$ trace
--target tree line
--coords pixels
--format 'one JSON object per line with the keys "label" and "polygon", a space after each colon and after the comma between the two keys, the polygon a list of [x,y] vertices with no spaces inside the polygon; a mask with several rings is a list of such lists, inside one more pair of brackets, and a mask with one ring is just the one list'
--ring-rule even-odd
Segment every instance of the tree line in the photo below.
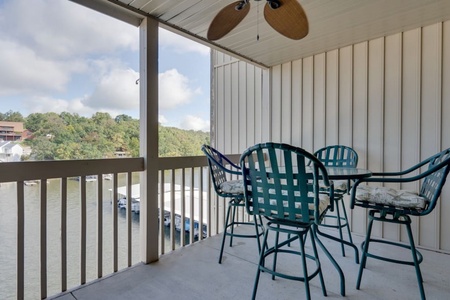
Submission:
{"label": "tree line", "polygon": [[[66,112],[58,114],[53,112],[43,113],[33,113],[24,118],[19,112],[8,111],[0,114],[0,121],[23,122],[25,128],[32,133],[32,138],[23,141],[23,146],[29,146],[32,151],[30,157],[24,157],[25,160],[56,160],[110,158],[116,157],[116,152],[123,152],[132,157],[139,157],[139,120],[124,114],[112,118],[109,113],[97,112],[90,118]],[[205,143],[209,144],[209,132],[187,130],[171,127],[166,127],[159,124],[159,157],[192,156],[202,155],[201,145]]]}

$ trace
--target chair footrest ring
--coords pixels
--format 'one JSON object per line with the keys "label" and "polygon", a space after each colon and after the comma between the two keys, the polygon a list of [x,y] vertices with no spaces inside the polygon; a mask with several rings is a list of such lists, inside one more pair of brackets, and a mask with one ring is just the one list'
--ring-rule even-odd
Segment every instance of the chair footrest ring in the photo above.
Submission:
{"label": "chair footrest ring", "polygon": [[285,253],[294,254],[299,256],[304,255],[306,258],[317,262],[316,269],[312,272],[307,277],[297,276],[287,274],[278,272],[266,267],[262,265],[259,265],[259,269],[264,272],[268,273],[275,276],[275,277],[279,277],[292,280],[304,282],[305,278],[308,282],[321,272],[321,267],[320,263],[317,258],[309,254],[308,254],[293,250],[279,249],[277,250],[273,247],[265,250],[264,255],[264,259],[270,255],[274,255],[277,253]]}
{"label": "chair footrest ring", "polygon": [[[395,259],[378,255],[368,252],[366,253],[367,257],[368,257],[388,262],[406,265],[408,265],[415,266],[414,261],[411,260],[411,261]],[[369,243],[380,243],[399,247],[411,250],[411,247],[408,245],[396,242],[389,241],[377,239],[369,239]],[[421,253],[416,249],[415,250],[417,258],[417,262],[420,264],[423,260],[423,257]],[[364,241],[361,245],[361,249],[364,249],[365,242]]]}
{"label": "chair footrest ring", "polygon": [[248,226],[253,226],[254,228],[255,224],[252,222],[232,222],[226,226],[225,231],[224,230],[225,235],[234,237],[243,238],[254,238],[262,236],[264,233],[264,229],[263,225],[259,224],[257,225],[260,230],[258,235],[254,234],[241,234],[233,232],[233,233],[228,231],[230,227],[237,225],[243,226],[241,225]]}
{"label": "chair footrest ring", "polygon": [[339,224],[325,224],[321,223],[320,226],[331,228],[343,228],[347,226],[349,226],[346,218],[342,217],[338,218],[337,216],[331,215],[325,215],[324,218],[337,219],[338,219],[340,220]]}

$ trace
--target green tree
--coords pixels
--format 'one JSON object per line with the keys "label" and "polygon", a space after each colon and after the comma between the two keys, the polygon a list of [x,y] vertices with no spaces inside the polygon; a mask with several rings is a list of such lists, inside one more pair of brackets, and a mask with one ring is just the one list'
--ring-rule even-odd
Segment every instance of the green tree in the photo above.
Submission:
{"label": "green tree", "polygon": [[[32,148],[31,159],[44,160],[90,159],[95,158],[115,158],[115,151],[125,151],[133,157],[139,157],[139,129],[140,125],[138,120],[126,115],[120,115],[114,118],[107,113],[96,113],[90,118],[84,117],[66,112],[60,114],[50,113],[38,113],[30,114],[25,120],[26,128],[33,132],[34,138],[25,142]],[[209,133],[161,126],[159,125],[159,156],[163,157],[180,156],[188,156],[203,155],[200,149],[202,144],[209,143]]]}
{"label": "green tree", "polygon": [[133,119],[132,117],[124,114],[122,114],[117,116],[116,115],[115,121],[116,123],[127,122],[132,121]]}
{"label": "green tree", "polygon": [[47,138],[43,136],[38,136],[40,137],[35,137],[33,140],[32,149],[32,153],[33,159],[38,160],[54,160],[55,158],[55,151],[56,145],[53,143]]}
{"label": "green tree", "polygon": [[4,114],[0,114],[0,121],[17,122],[24,122],[24,118],[22,114],[19,112],[15,112],[11,110]]}

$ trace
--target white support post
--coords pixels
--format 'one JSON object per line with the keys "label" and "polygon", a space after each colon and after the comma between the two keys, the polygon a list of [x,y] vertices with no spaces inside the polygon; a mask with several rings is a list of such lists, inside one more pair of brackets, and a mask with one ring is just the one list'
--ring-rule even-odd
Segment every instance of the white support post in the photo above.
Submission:
{"label": "white support post", "polygon": [[159,259],[158,250],[158,22],[149,18],[144,18],[140,26],[140,78],[139,82],[140,86],[140,155],[144,158],[145,170],[141,176],[140,183],[141,187],[140,192],[140,202],[141,200],[140,215],[141,249],[141,260],[145,263],[151,263]]}

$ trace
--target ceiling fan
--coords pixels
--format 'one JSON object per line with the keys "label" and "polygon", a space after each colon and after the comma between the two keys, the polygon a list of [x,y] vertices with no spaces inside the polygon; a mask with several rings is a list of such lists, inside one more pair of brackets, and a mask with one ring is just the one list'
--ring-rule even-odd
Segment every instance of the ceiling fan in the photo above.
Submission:
{"label": "ceiling fan", "polygon": [[[267,0],[264,9],[264,17],[270,26],[282,35],[291,39],[297,40],[301,39],[307,35],[309,30],[308,21],[305,12],[297,0]],[[232,3],[224,7],[214,18],[209,27],[207,34],[207,38],[212,41],[220,39],[230,32],[233,29],[243,20],[250,10],[250,0],[240,0]],[[254,0],[258,1],[262,0]]]}

